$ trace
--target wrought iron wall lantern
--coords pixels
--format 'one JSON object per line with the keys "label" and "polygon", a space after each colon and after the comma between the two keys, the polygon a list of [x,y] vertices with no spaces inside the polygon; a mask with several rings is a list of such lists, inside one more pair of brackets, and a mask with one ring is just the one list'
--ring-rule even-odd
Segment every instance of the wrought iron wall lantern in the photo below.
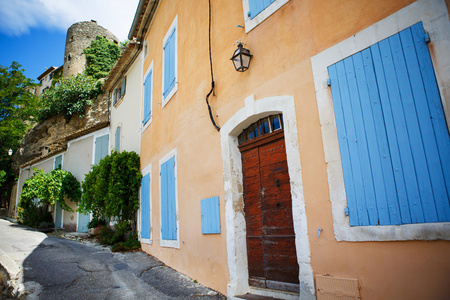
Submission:
{"label": "wrought iron wall lantern", "polygon": [[243,48],[243,43],[239,42],[238,43],[238,47],[235,51],[231,59],[233,62],[235,69],[239,72],[243,72],[247,70],[249,66],[251,58],[254,55],[250,54],[250,50]]}
{"label": "wrought iron wall lantern", "polygon": [[12,156],[13,152],[13,150],[11,149],[8,150],[8,155],[11,156]]}

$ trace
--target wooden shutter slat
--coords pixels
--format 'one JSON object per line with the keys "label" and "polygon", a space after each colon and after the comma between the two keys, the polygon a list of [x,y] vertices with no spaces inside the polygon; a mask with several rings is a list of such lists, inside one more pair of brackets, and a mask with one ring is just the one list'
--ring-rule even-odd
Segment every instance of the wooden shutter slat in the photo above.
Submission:
{"label": "wooden shutter slat", "polygon": [[427,102],[430,113],[430,117],[438,150],[441,168],[430,168],[434,177],[438,172],[442,172],[446,187],[447,197],[435,196],[439,221],[450,221],[450,206],[449,202],[450,184],[450,155],[450,140],[444,113],[439,92],[437,85],[429,50],[423,39],[425,33],[421,22],[411,27],[416,53],[417,53],[419,66],[425,90]]}
{"label": "wooden shutter slat", "polygon": [[371,49],[365,49],[362,53],[364,68],[367,81],[368,97],[368,101],[363,101],[363,108],[366,112],[364,118],[368,127],[366,129],[368,133],[369,146],[374,182],[377,194],[376,198],[380,225],[396,225],[401,224],[401,218],[398,205],[398,197],[394,177],[392,171],[392,164],[390,155],[385,123],[382,110],[379,92],[376,80],[372,54]]}
{"label": "wooden shutter slat", "polygon": [[333,98],[333,105],[334,109],[339,142],[343,171],[347,201],[349,209],[349,217],[350,225],[353,226],[359,225],[358,216],[354,186],[353,176],[351,170],[350,155],[347,140],[347,134],[344,119],[344,115],[342,105],[343,97],[340,90],[340,86],[337,68],[337,64],[328,67],[329,76],[334,84],[331,85],[331,89]]}

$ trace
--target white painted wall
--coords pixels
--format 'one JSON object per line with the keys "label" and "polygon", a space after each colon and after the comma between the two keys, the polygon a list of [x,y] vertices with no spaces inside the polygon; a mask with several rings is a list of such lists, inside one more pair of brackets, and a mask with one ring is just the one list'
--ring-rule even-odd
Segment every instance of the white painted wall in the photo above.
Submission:
{"label": "white painted wall", "polygon": [[[117,102],[115,106],[111,106],[110,111],[111,115],[110,126],[111,130],[110,139],[110,149],[113,149],[115,145],[115,134],[117,126],[121,126],[121,150],[134,151],[139,154],[140,152],[140,134],[141,122],[140,109],[143,89],[142,68],[141,55],[138,54],[138,58],[134,62],[126,74],[127,78],[126,83],[126,92],[122,99]],[[116,88],[121,84],[121,80],[120,80],[114,88]]]}

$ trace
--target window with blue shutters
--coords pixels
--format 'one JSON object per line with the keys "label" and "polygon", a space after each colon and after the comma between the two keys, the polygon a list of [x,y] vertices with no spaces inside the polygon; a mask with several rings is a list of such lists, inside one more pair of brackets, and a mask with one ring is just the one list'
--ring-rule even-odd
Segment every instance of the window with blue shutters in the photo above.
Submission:
{"label": "window with blue shutters", "polygon": [[201,224],[202,234],[216,234],[221,233],[220,220],[219,197],[211,197],[213,198],[201,199]]}
{"label": "window with blue shutters", "polygon": [[120,86],[114,89],[112,96],[112,101],[113,105],[116,105],[119,100],[123,97],[124,97],[126,89],[126,77],[125,75],[122,79]]}
{"label": "window with blue shutters", "polygon": [[177,90],[178,86],[178,80],[177,76],[178,72],[177,59],[177,46],[178,48],[177,38],[178,34],[177,29],[177,17],[176,17],[169,29],[163,41],[163,94],[163,106],[167,103]]}
{"label": "window with blue shutters", "polygon": [[109,152],[109,134],[107,134],[102,136],[95,138],[95,149],[94,160],[94,164],[98,164],[99,161],[103,158],[107,156]]}
{"label": "window with blue shutters", "polygon": [[258,25],[274,13],[290,0],[243,0],[245,27],[246,32],[248,32]]}
{"label": "window with blue shutters", "polygon": [[422,23],[418,23],[370,47],[328,67],[345,185],[350,226],[391,225],[443,222],[450,222],[450,139],[429,51],[426,43],[428,38],[424,31]]}
{"label": "window with blue shutters", "polygon": [[153,65],[153,61],[147,74],[144,81],[144,90],[143,111],[143,119],[142,121],[143,125],[147,124],[151,118],[152,116],[152,93],[153,75],[153,71],[152,67]]}
{"label": "window with blue shutters", "polygon": [[176,152],[172,152],[166,157],[167,159],[161,161],[160,166],[160,202],[161,224],[161,245],[164,246],[174,247],[179,248],[178,237],[178,227],[177,194],[176,185],[177,187],[176,178]]}
{"label": "window with blue shutters", "polygon": [[121,136],[121,126],[119,126],[116,128],[115,135],[115,149],[119,152],[120,152]]}
{"label": "window with blue shutters", "polygon": [[[151,239],[151,212],[150,189],[150,169],[142,178],[141,185],[141,204],[140,208],[141,216],[141,232],[140,230],[141,242],[150,243]],[[142,172],[145,173],[145,170]]]}
{"label": "window with blue shutters", "polygon": [[248,0],[249,4],[249,9],[248,16],[252,19],[259,14],[271,4],[276,1],[274,0]]}

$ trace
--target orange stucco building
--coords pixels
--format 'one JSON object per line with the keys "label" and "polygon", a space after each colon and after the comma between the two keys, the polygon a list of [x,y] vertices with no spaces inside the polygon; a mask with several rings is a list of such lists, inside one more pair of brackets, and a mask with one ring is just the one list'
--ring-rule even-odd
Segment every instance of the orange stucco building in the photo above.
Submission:
{"label": "orange stucco building", "polygon": [[[142,61],[142,98],[139,110],[141,167],[144,176],[141,190],[140,233],[143,249],[173,268],[232,298],[249,293],[287,299],[319,299],[329,295],[353,296],[365,299],[444,299],[450,295],[450,245],[448,131],[450,112],[450,25],[448,5],[445,0],[351,1],[293,0],[255,1],[250,0],[206,1],[141,0],[129,36],[139,42]],[[253,56],[247,71],[236,72],[230,59],[240,40]]]}

